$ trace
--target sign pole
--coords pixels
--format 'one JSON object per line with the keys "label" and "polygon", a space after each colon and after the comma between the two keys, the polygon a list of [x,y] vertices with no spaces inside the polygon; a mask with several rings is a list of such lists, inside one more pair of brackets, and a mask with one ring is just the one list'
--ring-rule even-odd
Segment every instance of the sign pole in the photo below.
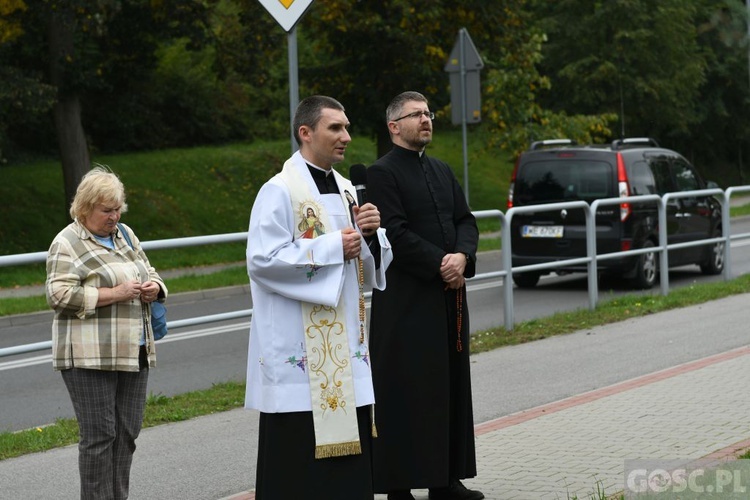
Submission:
{"label": "sign pole", "polygon": [[294,132],[294,117],[296,109],[299,103],[298,59],[296,28],[294,26],[288,34],[288,55],[289,77],[289,91],[290,113],[291,150],[292,155],[298,150],[298,146]]}
{"label": "sign pole", "polygon": [[464,189],[467,205],[469,204],[469,189],[468,166],[467,141],[467,123],[466,119],[467,107],[466,84],[466,74],[465,37],[466,31],[462,28],[459,33],[460,35],[460,53],[461,97],[462,135],[463,157]]}
{"label": "sign pole", "polygon": [[291,150],[293,155],[298,149],[298,145],[294,135],[293,125],[294,117],[299,100],[298,60],[296,26],[297,22],[310,6],[314,0],[258,0],[288,34],[288,58],[289,80],[290,122]]}
{"label": "sign pole", "polygon": [[467,139],[467,124],[481,123],[481,102],[480,71],[484,65],[481,57],[473,43],[469,34],[465,28],[461,28],[444,69],[450,75],[451,101],[451,117],[453,125],[461,125],[462,129],[463,155],[463,186],[467,205],[469,202],[468,148]]}

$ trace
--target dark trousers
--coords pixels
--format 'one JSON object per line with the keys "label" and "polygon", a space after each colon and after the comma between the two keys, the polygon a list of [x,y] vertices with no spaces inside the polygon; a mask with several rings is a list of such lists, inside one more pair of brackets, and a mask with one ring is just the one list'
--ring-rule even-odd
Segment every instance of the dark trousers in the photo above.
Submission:
{"label": "dark trousers", "polygon": [[135,441],[141,429],[147,391],[148,368],[144,367],[139,372],[107,371],[74,368],[62,371],[62,377],[69,392],[79,426],[79,469],[82,500],[125,500],[129,495],[129,478],[133,454],[136,448]]}

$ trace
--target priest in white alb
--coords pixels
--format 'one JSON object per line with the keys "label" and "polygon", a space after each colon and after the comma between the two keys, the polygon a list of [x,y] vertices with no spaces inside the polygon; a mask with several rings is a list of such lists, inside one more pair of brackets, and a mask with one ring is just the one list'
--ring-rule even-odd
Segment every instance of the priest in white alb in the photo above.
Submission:
{"label": "priest in white alb", "polygon": [[364,293],[366,287],[385,289],[385,271],[393,256],[376,207],[369,202],[357,207],[354,186],[331,167],[342,160],[351,138],[348,132],[349,123],[341,103],[328,96],[312,96],[299,103],[292,126],[300,148],[260,190],[251,211],[247,250],[247,263],[253,301],[253,311],[248,354],[246,408],[260,410],[259,443],[256,482],[256,500],[300,499],[355,500],[374,498],[371,471],[371,439],[376,432],[372,418],[374,396],[371,376]]}

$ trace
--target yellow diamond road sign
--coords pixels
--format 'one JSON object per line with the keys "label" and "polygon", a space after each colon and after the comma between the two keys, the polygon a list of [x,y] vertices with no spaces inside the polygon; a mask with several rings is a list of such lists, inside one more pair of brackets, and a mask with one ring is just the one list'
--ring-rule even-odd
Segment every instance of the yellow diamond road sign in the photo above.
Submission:
{"label": "yellow diamond road sign", "polygon": [[313,0],[259,0],[264,7],[274,18],[281,26],[287,32],[291,31],[302,16],[313,2]]}

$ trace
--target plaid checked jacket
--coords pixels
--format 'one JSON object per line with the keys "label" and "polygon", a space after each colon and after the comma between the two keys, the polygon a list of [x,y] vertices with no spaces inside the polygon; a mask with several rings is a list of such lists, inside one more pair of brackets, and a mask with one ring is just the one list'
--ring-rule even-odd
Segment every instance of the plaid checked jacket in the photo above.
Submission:
{"label": "plaid checked jacket", "polygon": [[115,249],[110,249],[98,242],[86,228],[76,220],[61,231],[54,239],[48,251],[47,263],[46,298],[55,313],[52,329],[53,367],[56,371],[74,367],[114,371],[138,371],[140,341],[145,329],[146,343],[150,366],[155,366],[155,351],[148,306],[137,299],[96,308],[99,287],[113,287],[127,280],[154,281],[161,286],[160,298],[167,296],[168,291],[163,281],[149,262],[137,238],[129,227],[122,225],[130,234],[136,250],[131,249],[121,234],[116,232],[113,238]]}

